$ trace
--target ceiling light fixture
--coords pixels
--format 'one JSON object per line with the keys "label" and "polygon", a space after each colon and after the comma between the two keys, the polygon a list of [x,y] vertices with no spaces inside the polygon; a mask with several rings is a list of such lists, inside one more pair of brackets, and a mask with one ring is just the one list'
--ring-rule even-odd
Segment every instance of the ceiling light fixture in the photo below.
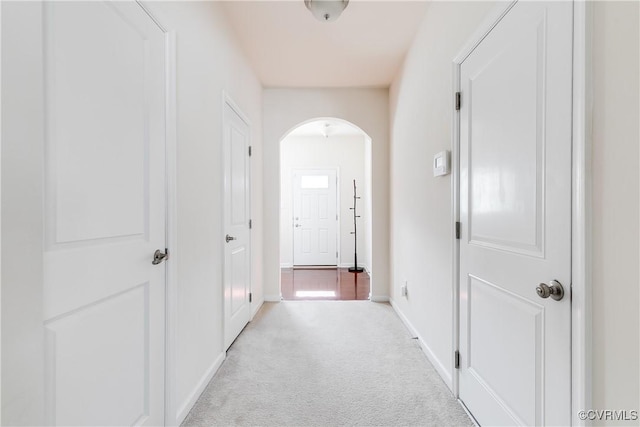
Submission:
{"label": "ceiling light fixture", "polygon": [[325,22],[335,21],[349,4],[349,0],[304,0],[305,5],[318,20]]}
{"label": "ceiling light fixture", "polygon": [[325,138],[328,138],[330,134],[332,129],[331,130],[332,125],[329,123],[324,123],[324,127],[322,128],[321,133]]}

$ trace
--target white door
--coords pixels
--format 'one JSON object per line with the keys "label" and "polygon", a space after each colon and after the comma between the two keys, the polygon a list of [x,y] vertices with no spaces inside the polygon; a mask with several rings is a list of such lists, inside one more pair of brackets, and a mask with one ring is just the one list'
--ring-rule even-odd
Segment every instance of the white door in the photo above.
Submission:
{"label": "white door", "polygon": [[224,270],[224,301],[225,349],[230,346],[248,322],[251,314],[250,301],[251,258],[250,243],[250,166],[249,162],[250,128],[231,105],[225,102],[223,123],[224,133],[224,217],[225,245],[224,255],[225,259]]}
{"label": "white door", "polygon": [[154,251],[165,251],[165,36],[136,2],[44,2],[46,156],[45,177],[44,308],[47,422],[53,425],[158,425],[164,424],[165,284],[165,264],[152,265]]}
{"label": "white door", "polygon": [[[460,158],[460,356],[459,397],[481,425],[571,425],[570,385],[570,293],[572,70],[572,2],[518,2],[461,65]],[[564,287],[565,295],[560,301],[538,296],[536,288],[542,283],[550,286],[555,279]]]}
{"label": "white door", "polygon": [[293,229],[294,265],[302,265],[333,266],[337,265],[337,236],[337,173],[335,169],[319,170],[313,170],[298,170],[294,172],[293,181]]}

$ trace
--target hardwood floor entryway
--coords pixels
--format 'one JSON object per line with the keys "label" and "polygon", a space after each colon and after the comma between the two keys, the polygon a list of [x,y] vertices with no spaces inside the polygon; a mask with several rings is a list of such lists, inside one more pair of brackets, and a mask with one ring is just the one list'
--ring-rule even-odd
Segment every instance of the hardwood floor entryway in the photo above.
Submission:
{"label": "hardwood floor entryway", "polygon": [[351,273],[345,268],[325,268],[321,269],[307,268],[286,268],[281,270],[281,291],[283,300],[368,300],[370,292],[370,278],[367,272],[357,273]]}

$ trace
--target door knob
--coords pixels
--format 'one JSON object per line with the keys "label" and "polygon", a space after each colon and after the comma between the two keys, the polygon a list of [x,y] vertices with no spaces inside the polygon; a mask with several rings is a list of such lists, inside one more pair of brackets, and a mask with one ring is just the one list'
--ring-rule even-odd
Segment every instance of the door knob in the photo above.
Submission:
{"label": "door knob", "polygon": [[540,283],[536,288],[537,295],[542,298],[546,298],[550,297],[556,301],[560,301],[564,296],[564,290],[562,284],[556,280],[551,280],[550,282],[551,286],[544,283]]}
{"label": "door knob", "polygon": [[236,237],[231,236],[227,234],[225,238],[226,242],[228,243],[233,240],[236,240]]}
{"label": "door knob", "polygon": [[158,248],[158,250],[156,250],[154,254],[152,263],[153,265],[157,265],[161,263],[165,260],[168,259],[169,254],[167,249],[165,249],[165,252],[161,252]]}

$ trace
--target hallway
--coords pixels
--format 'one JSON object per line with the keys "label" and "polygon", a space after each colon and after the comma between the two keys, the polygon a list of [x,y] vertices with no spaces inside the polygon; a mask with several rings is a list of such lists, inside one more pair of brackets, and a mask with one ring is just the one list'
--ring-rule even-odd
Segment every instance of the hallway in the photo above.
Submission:
{"label": "hallway", "polygon": [[267,303],[230,348],[226,360],[184,422],[183,426],[241,425],[458,425],[474,425],[449,391],[389,304],[336,301],[289,301],[280,303]]}

